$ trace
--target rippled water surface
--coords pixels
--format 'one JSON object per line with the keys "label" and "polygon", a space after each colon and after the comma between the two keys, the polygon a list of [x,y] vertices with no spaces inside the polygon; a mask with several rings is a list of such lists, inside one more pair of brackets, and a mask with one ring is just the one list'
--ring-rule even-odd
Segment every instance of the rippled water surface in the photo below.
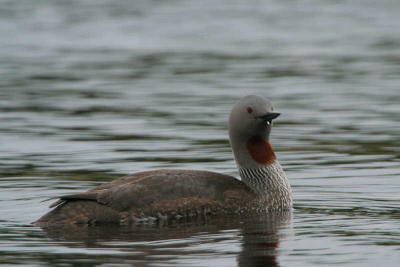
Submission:
{"label": "rippled water surface", "polygon": [[[328,264],[335,266],[398,266],[400,258],[400,2],[396,0],[370,1],[316,1],[114,1],[80,0],[74,1],[0,1],[0,165],[1,183],[0,206],[0,263],[7,264],[66,266],[122,266],[134,264],[141,266],[318,266]],[[258,94],[272,99],[276,109],[282,113],[272,132],[272,142],[291,182],[295,196],[293,216],[197,222],[163,228],[145,227],[135,229],[119,227],[62,229],[57,232],[47,232],[29,224],[48,210],[47,198],[71,192],[80,192],[124,174],[159,168],[203,169],[238,176],[227,138],[227,117],[231,107],[240,97],[249,94]]]}

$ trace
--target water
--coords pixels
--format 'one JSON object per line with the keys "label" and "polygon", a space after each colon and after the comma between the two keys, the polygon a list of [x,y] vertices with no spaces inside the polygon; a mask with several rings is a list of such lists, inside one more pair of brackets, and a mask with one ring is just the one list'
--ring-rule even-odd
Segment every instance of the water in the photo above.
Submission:
{"label": "water", "polygon": [[[133,264],[139,266],[318,266],[324,265],[342,266],[396,266],[400,260],[400,141],[399,137],[400,121],[400,4],[397,0],[371,1],[193,1],[57,1],[42,0],[38,1],[0,1],[0,170],[1,178],[0,211],[0,262],[6,265],[47,266],[123,266]],[[63,229],[58,232],[46,232],[29,224],[47,211],[48,202],[42,200],[65,193],[80,192],[125,174],[159,168],[205,169],[237,176],[227,137],[227,115],[234,101],[246,94],[259,94],[270,98],[282,115],[276,122],[272,135],[272,142],[293,186],[295,202],[292,218],[250,218],[246,221],[224,219],[163,228],[89,228]]]}

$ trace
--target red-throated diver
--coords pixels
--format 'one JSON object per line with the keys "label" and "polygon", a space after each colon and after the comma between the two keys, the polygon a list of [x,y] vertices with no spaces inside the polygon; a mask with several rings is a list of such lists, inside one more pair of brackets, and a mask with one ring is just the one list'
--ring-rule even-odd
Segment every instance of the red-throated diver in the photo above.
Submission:
{"label": "red-throated diver", "polygon": [[36,225],[44,226],[74,223],[81,224],[112,223],[125,224],[152,221],[167,221],[202,216],[222,216],[230,214],[246,214],[250,212],[278,211],[289,210],[292,206],[292,193],[288,180],[272,149],[269,138],[273,120],[281,114],[274,112],[271,101],[258,96],[251,95],[243,98],[233,106],[229,119],[229,130],[230,142],[239,171],[241,181],[231,176],[206,171],[186,170],[160,170],[141,172],[106,183],[86,192],[68,195],[60,196],[58,201],[50,206],[55,208],[35,222]]}

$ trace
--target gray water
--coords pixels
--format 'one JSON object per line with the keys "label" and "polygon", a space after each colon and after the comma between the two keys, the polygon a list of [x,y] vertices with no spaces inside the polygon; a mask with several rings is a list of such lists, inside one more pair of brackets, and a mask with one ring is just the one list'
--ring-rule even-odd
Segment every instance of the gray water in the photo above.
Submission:
{"label": "gray water", "polygon": [[[292,1],[114,1],[82,0],[70,1],[0,1],[0,263],[5,265],[48,266],[319,266],[399,266],[400,258],[400,20],[400,2],[396,0]],[[248,94],[258,94],[272,99],[276,110],[282,113],[272,132],[272,143],[293,187],[295,202],[292,218],[250,218],[246,220],[220,220],[162,227],[120,228],[84,227],[48,232],[29,224],[48,211],[47,198],[67,193],[80,192],[125,174],[160,168],[178,168],[208,170],[238,176],[229,146],[226,120],[231,107],[239,98]]]}

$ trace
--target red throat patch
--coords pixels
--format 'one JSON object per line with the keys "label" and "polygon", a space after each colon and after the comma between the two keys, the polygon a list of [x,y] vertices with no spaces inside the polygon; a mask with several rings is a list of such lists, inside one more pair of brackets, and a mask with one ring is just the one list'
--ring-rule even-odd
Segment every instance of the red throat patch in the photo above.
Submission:
{"label": "red throat patch", "polygon": [[251,156],[257,163],[262,164],[271,165],[276,159],[276,157],[271,145],[269,142],[267,142],[260,137],[259,136],[255,136],[251,138],[250,138],[247,143],[247,148]]}

